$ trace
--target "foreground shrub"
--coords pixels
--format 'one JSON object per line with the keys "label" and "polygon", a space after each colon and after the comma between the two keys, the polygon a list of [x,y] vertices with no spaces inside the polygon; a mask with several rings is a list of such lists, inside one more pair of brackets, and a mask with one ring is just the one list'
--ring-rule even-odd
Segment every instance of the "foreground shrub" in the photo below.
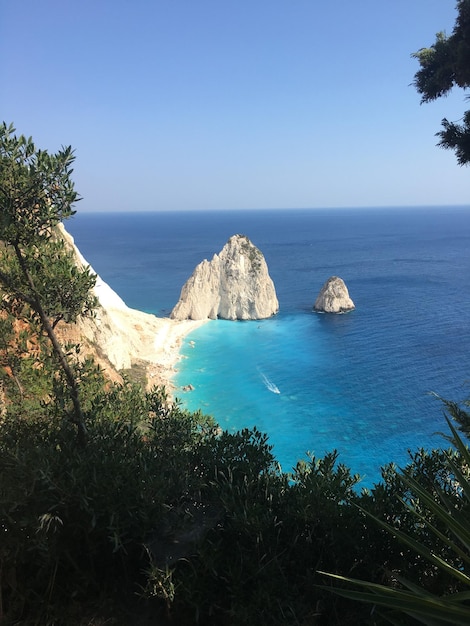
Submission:
{"label": "foreground shrub", "polygon": [[349,503],[357,479],[341,466],[336,467],[336,455],[299,464],[292,477],[279,472],[265,435],[254,429],[233,433],[219,432],[211,419],[199,413],[189,413],[170,403],[161,389],[145,395],[138,387],[129,384],[102,390],[91,376],[90,393],[86,398],[88,441],[85,447],[77,446],[74,425],[63,419],[57,404],[38,405],[22,419],[7,412],[0,425],[0,519],[2,542],[0,549],[2,613],[11,621],[20,618],[42,624],[67,623],[67,605],[99,598],[116,598],[135,593],[162,601],[181,623],[248,624],[260,618],[267,624],[294,624],[311,614],[324,613],[309,596],[308,587],[320,563],[326,567],[337,561],[339,552],[348,553],[340,532],[342,525],[359,514]]}
{"label": "foreground shrub", "polygon": [[[199,480],[192,470],[197,447],[205,437],[210,439],[212,430],[202,431],[204,417],[166,408],[163,395],[156,392],[147,396],[133,386],[115,387],[94,398],[93,415],[88,420],[88,443],[84,448],[77,446],[73,425],[55,417],[45,407],[42,415],[35,415],[23,420],[13,419],[7,414],[0,425],[0,524],[2,536],[0,551],[1,571],[10,573],[1,580],[3,596],[3,612],[13,615],[24,607],[36,611],[41,603],[45,619],[52,619],[51,608],[65,598],[77,598],[131,585],[134,591],[140,576],[145,539],[166,512],[199,489]],[[161,415],[155,417],[156,407]]]}

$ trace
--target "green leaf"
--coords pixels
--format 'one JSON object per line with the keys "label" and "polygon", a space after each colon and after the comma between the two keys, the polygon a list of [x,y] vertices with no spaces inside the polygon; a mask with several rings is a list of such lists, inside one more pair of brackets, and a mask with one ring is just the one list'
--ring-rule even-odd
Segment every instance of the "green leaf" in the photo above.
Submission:
{"label": "green leaf", "polygon": [[[467,626],[470,622],[470,607],[463,607],[451,600],[439,598],[430,594],[425,593],[418,595],[414,593],[346,577],[322,572],[318,572],[324,575],[342,582],[352,584],[365,589],[365,591],[358,591],[335,588],[335,593],[349,599],[363,601],[400,611],[412,616],[418,615],[428,620],[441,620],[442,624],[449,624]],[[322,585],[322,589],[330,589]]]}

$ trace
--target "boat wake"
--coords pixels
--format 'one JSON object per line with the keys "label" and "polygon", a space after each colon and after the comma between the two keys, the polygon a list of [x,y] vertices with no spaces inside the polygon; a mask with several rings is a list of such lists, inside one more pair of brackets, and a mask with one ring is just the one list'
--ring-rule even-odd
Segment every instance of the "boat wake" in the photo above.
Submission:
{"label": "boat wake", "polygon": [[263,381],[267,389],[271,392],[276,394],[280,394],[281,393],[278,387],[271,381],[261,372],[260,373]]}

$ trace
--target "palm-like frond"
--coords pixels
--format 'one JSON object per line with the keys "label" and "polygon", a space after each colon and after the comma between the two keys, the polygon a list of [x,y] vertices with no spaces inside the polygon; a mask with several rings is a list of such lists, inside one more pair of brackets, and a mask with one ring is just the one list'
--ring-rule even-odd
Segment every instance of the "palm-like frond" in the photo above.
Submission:
{"label": "palm-like frond", "polygon": [[[387,586],[328,573],[321,572],[336,581],[357,587],[356,589],[334,588],[335,593],[350,599],[367,602],[393,610],[393,614],[384,616],[392,623],[396,623],[396,612],[408,615],[427,626],[456,625],[470,625],[470,577],[466,572],[470,564],[470,526],[467,507],[470,503],[470,486],[469,475],[466,470],[470,471],[470,452],[449,419],[447,419],[452,435],[454,445],[460,456],[459,463],[450,453],[446,457],[446,465],[452,478],[455,495],[460,501],[461,506],[457,506],[439,485],[433,485],[434,493],[430,493],[414,478],[402,473],[401,478],[404,484],[419,504],[427,510],[429,517],[419,511],[415,505],[401,500],[407,509],[415,516],[416,520],[436,538],[436,548],[429,547],[408,533],[397,529],[365,511],[363,512],[407,546],[423,557],[439,571],[445,573],[462,591],[440,595],[434,594],[401,576],[394,574],[393,579],[402,586]],[[446,558],[438,554],[438,545],[445,549]]]}

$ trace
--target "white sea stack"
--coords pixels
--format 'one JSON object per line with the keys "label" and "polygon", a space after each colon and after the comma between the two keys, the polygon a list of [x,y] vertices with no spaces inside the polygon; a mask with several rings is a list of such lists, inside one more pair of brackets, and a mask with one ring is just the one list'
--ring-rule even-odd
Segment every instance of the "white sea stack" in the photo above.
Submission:
{"label": "white sea stack", "polygon": [[273,282],[269,275],[267,265],[262,253],[246,236],[237,234],[230,238],[219,254],[215,254],[211,261],[203,260],[195,269],[192,275],[184,285],[178,302],[172,311],[170,317],[177,320],[193,320],[208,319],[248,320],[268,318],[278,312],[279,306]]}
{"label": "white sea stack", "polygon": [[332,275],[325,283],[321,289],[313,307],[315,311],[329,313],[344,313],[353,310],[355,306],[349,295],[348,290],[344,282],[341,278]]}

